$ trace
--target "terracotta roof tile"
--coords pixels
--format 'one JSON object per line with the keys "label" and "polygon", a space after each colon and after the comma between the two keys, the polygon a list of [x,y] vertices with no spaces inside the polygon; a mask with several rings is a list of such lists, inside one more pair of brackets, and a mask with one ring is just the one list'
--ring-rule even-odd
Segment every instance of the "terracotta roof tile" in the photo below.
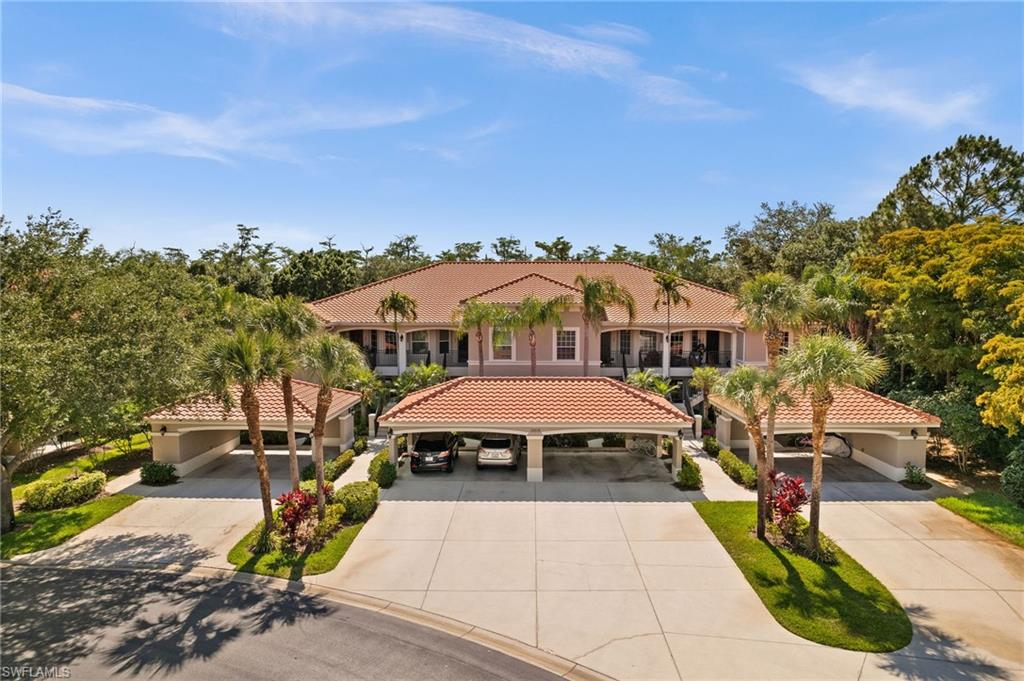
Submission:
{"label": "terracotta roof tile", "polygon": [[476,294],[460,302],[465,302],[470,299],[475,299],[504,304],[516,304],[523,300],[528,294],[541,299],[548,299],[560,296],[568,296],[575,302],[579,303],[581,290],[577,288],[538,273],[530,273]]}
{"label": "terracotta roof tile", "polygon": [[[561,261],[523,261],[440,262],[309,303],[315,314],[326,321],[340,325],[381,324],[375,313],[381,299],[393,289],[408,294],[417,301],[417,324],[448,323],[461,302],[471,297],[515,284],[517,294],[530,286],[540,287],[540,281],[545,280],[573,289],[577,273],[592,277],[610,276],[631,292],[636,300],[637,318],[635,323],[664,324],[666,320],[664,310],[655,311],[652,307],[657,296],[653,278],[655,270],[623,262]],[[681,292],[692,301],[690,306],[673,306],[671,323],[682,325],[742,325],[745,317],[736,308],[735,298],[724,292],[692,282],[685,282]],[[609,323],[626,323],[627,317],[624,309],[616,307],[609,310]]]}
{"label": "terracotta roof tile", "polygon": [[381,417],[381,423],[451,422],[466,423],[503,423],[516,424],[561,422],[654,425],[689,425],[692,419],[663,398],[606,377],[474,377],[457,378],[409,395]]}
{"label": "terracotta roof tile", "polygon": [[[232,407],[226,410],[221,399],[210,395],[204,395],[156,410],[148,415],[149,421],[244,421],[245,417],[240,404],[241,390],[240,386],[232,386],[231,391],[233,402]],[[260,418],[265,421],[283,421],[285,417],[284,401],[279,381],[266,381],[257,388],[257,397],[260,403]],[[315,416],[316,402],[319,384],[293,379],[293,402],[296,421],[311,422]],[[356,392],[333,388],[330,412],[350,407],[359,401],[360,397]]]}

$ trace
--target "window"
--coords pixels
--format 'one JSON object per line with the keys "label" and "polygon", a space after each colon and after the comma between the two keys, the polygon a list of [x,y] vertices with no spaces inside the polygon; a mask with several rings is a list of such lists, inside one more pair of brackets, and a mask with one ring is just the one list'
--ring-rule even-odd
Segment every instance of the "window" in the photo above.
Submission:
{"label": "window", "polygon": [[388,355],[393,355],[397,354],[397,336],[395,332],[391,331],[384,331],[384,347],[383,354]]}
{"label": "window", "polygon": [[563,329],[561,330],[556,330],[555,339],[555,360],[576,360],[576,341],[577,333],[575,329]]}
{"label": "window", "polygon": [[640,341],[639,348],[641,352],[651,352],[657,350],[657,340],[658,334],[651,331],[640,331]]}
{"label": "window", "polygon": [[492,330],[492,360],[513,360],[513,341],[511,333],[507,331],[497,330]]}
{"label": "window", "polygon": [[411,352],[414,354],[427,354],[429,351],[428,336],[427,331],[423,330],[419,331],[410,332],[411,348]]}
{"label": "window", "polygon": [[670,347],[672,355],[683,356],[683,346],[684,336],[683,332],[673,332],[670,337]]}
{"label": "window", "polygon": [[448,354],[450,351],[450,330],[441,330],[439,333],[439,354],[444,355]]}
{"label": "window", "polygon": [[631,353],[631,332],[626,330],[619,331],[619,352],[627,354],[627,355]]}

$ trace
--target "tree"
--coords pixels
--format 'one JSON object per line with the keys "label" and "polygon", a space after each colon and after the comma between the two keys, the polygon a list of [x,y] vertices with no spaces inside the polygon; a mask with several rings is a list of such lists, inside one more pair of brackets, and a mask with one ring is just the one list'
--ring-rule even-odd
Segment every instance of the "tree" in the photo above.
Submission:
{"label": "tree", "polygon": [[527,329],[530,349],[531,367],[531,376],[536,376],[536,355],[537,341],[536,328],[551,325],[560,330],[562,329],[562,313],[571,305],[571,298],[567,296],[560,296],[545,300],[540,299],[532,295],[526,295],[519,304],[515,312],[509,316],[507,324],[510,330]]}
{"label": "tree", "polygon": [[361,349],[350,341],[334,334],[325,332],[309,337],[304,343],[301,352],[304,368],[319,385],[314,419],[313,438],[313,454],[316,480],[318,519],[323,520],[325,514],[324,475],[324,434],[326,418],[333,399],[333,389],[350,383],[357,374],[366,367],[365,357]]}
{"label": "tree", "polygon": [[640,254],[638,259],[627,259],[640,265],[663,272],[672,273],[702,284],[723,288],[723,275],[720,257],[710,253],[711,241],[697,236],[692,237],[689,241],[684,241],[677,235],[669,233],[656,233],[650,241],[652,252],[648,254]]}
{"label": "tree", "polygon": [[529,253],[523,248],[520,239],[511,236],[505,237],[498,237],[491,245],[492,250],[499,261],[521,261],[530,259]]}
{"label": "tree", "polygon": [[261,538],[257,546],[264,551],[268,546],[268,536],[274,525],[270,480],[260,421],[260,404],[256,390],[262,383],[276,378],[279,368],[282,339],[276,334],[239,328],[232,333],[216,338],[206,350],[198,369],[199,378],[203,386],[211,393],[221,398],[227,408],[233,404],[232,387],[240,387],[240,406],[246,418],[247,428],[255,459],[259,480],[264,520]]}
{"label": "tree", "polygon": [[[716,388],[722,377],[720,373],[716,367],[708,366],[701,366],[693,369],[693,373],[689,384],[701,392],[702,396],[702,423],[706,425],[707,419],[707,407],[709,396]],[[703,433],[698,433],[697,436],[701,437]]]}
{"label": "tree", "polygon": [[379,405],[383,398],[385,391],[383,382],[372,369],[366,367],[358,370],[354,373],[351,380],[346,387],[360,394],[360,414],[362,423],[366,424],[368,420],[368,410],[370,403]]}
{"label": "tree", "polygon": [[725,375],[714,390],[723,397],[736,405],[743,414],[744,424],[754,446],[757,464],[757,537],[763,541],[766,537],[766,527],[770,511],[768,506],[769,486],[769,471],[773,469],[767,458],[766,436],[761,429],[761,424],[769,412],[791,401],[783,387],[780,372],[776,370],[762,370],[752,366],[745,365],[736,368]]}
{"label": "tree", "polygon": [[299,490],[300,477],[294,421],[294,403],[292,383],[293,374],[299,368],[301,345],[304,340],[320,327],[317,319],[297,296],[275,297],[264,303],[256,314],[256,324],[262,330],[276,333],[282,341],[279,356],[279,374],[285,411],[290,475],[293,490]]}
{"label": "tree", "polygon": [[430,263],[430,259],[419,244],[416,235],[401,235],[392,240],[379,255],[371,255],[374,247],[364,247],[362,257],[363,265],[361,275],[362,283],[366,284],[422,267]]}
{"label": "tree", "polygon": [[263,243],[259,242],[259,228],[237,224],[238,237],[233,244],[223,243],[214,248],[201,250],[199,258],[191,263],[190,269],[194,274],[211,276],[221,285],[230,286],[243,293],[262,298],[269,297],[272,293],[272,278],[280,257],[273,242]]}
{"label": "tree", "polygon": [[636,318],[636,305],[632,294],[625,288],[621,286],[611,277],[589,277],[581,273],[576,276],[575,285],[581,290],[582,316],[585,328],[583,330],[583,376],[589,375],[589,340],[591,329],[599,333],[602,321],[607,317],[607,307],[617,305],[625,308],[630,324]]}
{"label": "tree", "polygon": [[[1001,333],[986,341],[983,347],[985,354],[977,366],[995,382],[995,386],[980,394],[976,402],[983,408],[981,415],[984,422],[992,426],[1005,428],[1011,436],[1016,435],[1024,424],[1024,336]],[[1010,325],[1019,333],[1024,327],[1024,278],[1006,288],[1009,295],[1019,294],[1006,310],[1016,315]]]}
{"label": "tree", "polygon": [[586,261],[601,261],[604,255],[604,251],[597,245],[591,245],[586,247],[576,254],[575,260]]}
{"label": "tree", "polygon": [[360,257],[358,252],[350,250],[344,251],[335,248],[329,240],[321,243],[322,249],[298,251],[282,250],[285,255],[284,265],[274,273],[272,280],[272,289],[275,296],[295,295],[308,300],[314,300],[330,296],[350,289],[360,284]]}
{"label": "tree", "polygon": [[804,275],[807,297],[807,321],[817,327],[848,334],[853,337],[869,342],[871,328],[865,315],[867,304],[866,294],[860,284],[860,275],[850,272],[845,266],[839,266],[832,270],[822,269],[812,266],[805,269]]}
{"label": "tree", "polygon": [[482,242],[478,241],[474,242],[457,242],[452,249],[442,251],[439,255],[439,260],[448,261],[476,261],[480,259],[480,253],[482,249]]}
{"label": "tree", "polygon": [[688,308],[692,302],[679,290],[687,283],[680,276],[666,272],[659,272],[654,275],[656,297],[653,306],[656,312],[663,306],[666,311],[666,330],[663,348],[663,352],[670,353],[671,339],[671,306],[683,304]]}
{"label": "tree", "polygon": [[673,389],[672,385],[669,381],[655,373],[650,369],[645,369],[641,370],[636,370],[628,374],[625,382],[630,386],[665,397],[669,395]]}
{"label": "tree", "polygon": [[908,170],[898,181],[895,188],[883,199],[869,218],[870,227],[865,243],[869,251],[874,251],[877,239],[887,233],[906,228],[941,229],[954,224],[963,224],[979,220],[984,216],[998,217],[1007,222],[1019,222],[1024,215],[1024,155],[991,136],[961,135],[953,145],[935,154],[926,156]]}
{"label": "tree", "polygon": [[417,364],[409,367],[392,382],[392,392],[399,400],[411,393],[441,383],[447,379],[447,373],[444,367],[436,364]]}
{"label": "tree", "polygon": [[[788,275],[772,272],[756,276],[743,284],[737,297],[737,307],[744,312],[748,329],[762,331],[766,348],[769,371],[777,368],[786,332],[800,326],[806,318],[807,304],[805,290]],[[774,444],[775,410],[772,406],[767,412],[766,453],[768,468],[774,468]]]}
{"label": "tree", "polygon": [[456,334],[460,339],[470,331],[474,331],[478,349],[479,375],[484,375],[483,327],[487,325],[498,326],[502,324],[508,313],[506,309],[498,304],[485,302],[475,298],[471,298],[462,304],[461,308],[453,313],[453,321],[457,326]]}
{"label": "tree", "polygon": [[534,245],[544,253],[536,259],[540,260],[567,261],[572,259],[572,244],[562,236],[558,236],[551,242],[536,241]]}
{"label": "tree", "polygon": [[417,317],[417,302],[407,294],[392,289],[380,302],[375,314],[385,323],[390,321],[397,341],[399,330],[399,318],[402,322],[415,321]]}
{"label": "tree", "polygon": [[822,458],[827,416],[834,399],[834,393],[848,386],[866,388],[878,380],[885,372],[886,360],[870,354],[860,342],[834,334],[820,334],[803,336],[779,363],[789,383],[810,397],[812,416],[812,435],[813,457],[809,545],[812,551],[818,551],[819,545],[820,507],[822,478]]}

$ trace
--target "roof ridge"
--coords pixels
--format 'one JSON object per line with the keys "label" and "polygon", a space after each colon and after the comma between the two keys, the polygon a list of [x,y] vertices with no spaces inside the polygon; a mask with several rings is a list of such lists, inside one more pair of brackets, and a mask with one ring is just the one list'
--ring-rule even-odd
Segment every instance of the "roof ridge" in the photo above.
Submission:
{"label": "roof ridge", "polygon": [[479,298],[504,288],[509,287],[519,282],[532,277],[540,278],[573,291],[581,293],[581,289],[538,272],[530,272],[514,278],[496,286],[486,289],[461,300],[460,304],[472,299]]}
{"label": "roof ridge", "polygon": [[676,407],[665,397],[660,397],[660,402],[654,398],[657,397],[651,392],[634,387],[610,377],[600,377],[612,383],[619,389],[632,394],[665,411],[673,414],[683,412]]}
{"label": "roof ridge", "polygon": [[418,404],[424,399],[428,397],[450,389],[456,385],[462,383],[471,376],[461,376],[412,392],[407,395],[393,407],[382,415],[381,419],[388,417],[392,417]]}
{"label": "roof ridge", "polygon": [[391,281],[443,265],[460,264],[467,261],[436,261],[419,267],[371,282],[312,301],[308,301],[306,305],[313,305],[351,294],[367,288]]}
{"label": "roof ridge", "polygon": [[843,387],[868,395],[873,398],[904,409],[919,416],[923,416],[926,421],[936,421],[941,422],[941,418],[908,404],[897,401],[868,389],[848,384]]}

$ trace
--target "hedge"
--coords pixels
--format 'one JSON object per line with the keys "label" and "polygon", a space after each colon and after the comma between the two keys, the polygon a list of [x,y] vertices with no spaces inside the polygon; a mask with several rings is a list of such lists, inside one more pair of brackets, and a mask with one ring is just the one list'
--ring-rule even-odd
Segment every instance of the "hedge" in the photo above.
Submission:
{"label": "hedge", "polygon": [[677,483],[680,488],[688,490],[699,490],[703,487],[702,474],[699,466],[685,451],[682,455],[681,466],[677,474]]}
{"label": "hedge", "polygon": [[175,465],[170,463],[151,461],[143,464],[140,473],[140,480],[142,484],[157,486],[170,484],[175,482],[178,478]]}
{"label": "hedge", "polygon": [[354,440],[352,448],[356,455],[361,455],[367,449],[367,445],[365,437],[359,437]]}
{"label": "hedge", "polygon": [[[332,482],[345,472],[352,464],[356,454],[352,449],[348,449],[333,459],[325,463],[324,468],[324,478],[326,482]],[[300,479],[304,481],[315,480],[315,463],[310,463],[301,470]]]}
{"label": "hedge", "polygon": [[397,477],[397,471],[395,466],[390,462],[389,452],[385,450],[377,454],[371,461],[368,468],[368,480],[375,482],[382,488],[390,488]]}
{"label": "hedge", "polygon": [[721,450],[721,447],[715,437],[710,435],[703,438],[703,450],[712,458],[716,458]]}
{"label": "hedge", "polygon": [[757,478],[755,469],[747,463],[742,461],[730,451],[726,449],[721,449],[717,457],[718,463],[722,469],[731,479],[749,489],[755,489],[757,484]]}
{"label": "hedge", "polygon": [[85,502],[99,495],[103,490],[106,483],[106,475],[102,472],[97,471],[59,481],[40,480],[26,487],[22,506],[24,510],[31,511],[47,510],[77,505]]}
{"label": "hedge", "polygon": [[345,519],[354,522],[360,522],[369,518],[376,508],[379,494],[379,487],[377,483],[372,481],[357,481],[345,485],[336,492],[333,497],[335,504],[342,504],[345,508]]}

